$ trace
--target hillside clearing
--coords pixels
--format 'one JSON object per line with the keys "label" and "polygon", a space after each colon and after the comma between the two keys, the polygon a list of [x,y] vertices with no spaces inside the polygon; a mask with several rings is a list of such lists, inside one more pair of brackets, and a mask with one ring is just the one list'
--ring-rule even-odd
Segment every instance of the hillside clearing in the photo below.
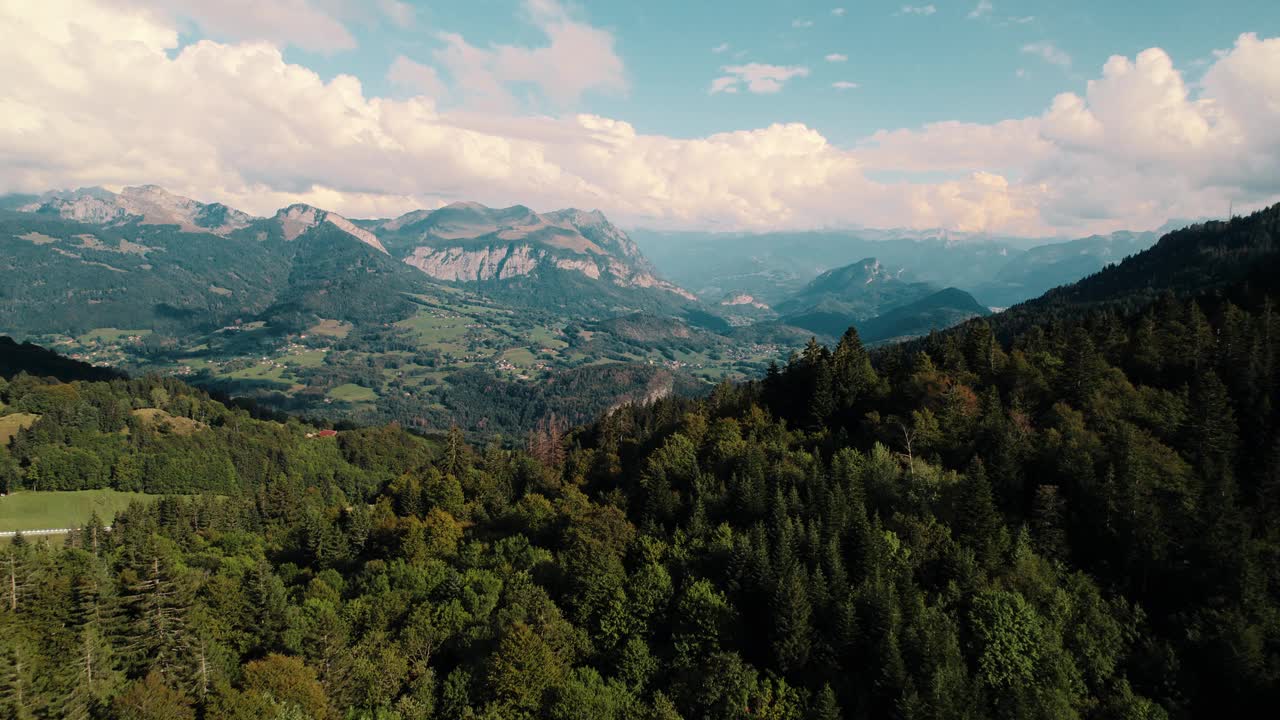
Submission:
{"label": "hillside clearing", "polygon": [[103,524],[111,524],[116,514],[134,501],[150,502],[161,496],[105,489],[74,491],[21,491],[0,498],[0,531],[20,531],[78,527],[87,523],[95,512]]}
{"label": "hillside clearing", "polygon": [[5,416],[0,416],[0,447],[5,447],[19,430],[29,427],[39,419],[39,415],[27,413],[16,413]]}

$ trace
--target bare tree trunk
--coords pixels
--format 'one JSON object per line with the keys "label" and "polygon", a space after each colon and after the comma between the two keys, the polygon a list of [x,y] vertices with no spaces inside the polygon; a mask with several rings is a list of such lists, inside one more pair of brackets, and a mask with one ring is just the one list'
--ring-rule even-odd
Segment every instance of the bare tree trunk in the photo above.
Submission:
{"label": "bare tree trunk", "polygon": [[9,564],[10,566],[9,588],[10,592],[10,601],[9,606],[10,611],[16,611],[17,607],[17,592],[16,569],[16,558],[11,556]]}

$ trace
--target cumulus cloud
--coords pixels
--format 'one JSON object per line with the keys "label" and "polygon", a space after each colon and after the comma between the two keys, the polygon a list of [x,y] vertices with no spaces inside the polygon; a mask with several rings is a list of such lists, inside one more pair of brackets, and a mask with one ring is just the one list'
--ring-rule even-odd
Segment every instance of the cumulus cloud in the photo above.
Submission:
{"label": "cumulus cloud", "polygon": [[444,94],[445,87],[435,68],[414,61],[403,55],[398,55],[388,70],[387,77],[388,81],[415,94],[434,98],[438,98]]}
{"label": "cumulus cloud", "polygon": [[976,19],[988,16],[991,14],[994,8],[990,0],[979,0],[978,4],[968,13],[967,17],[970,19]]}
{"label": "cumulus cloud", "polygon": [[722,54],[730,49],[730,43],[724,42],[712,48],[711,52],[715,54]]}
{"label": "cumulus cloud", "polygon": [[937,12],[936,6],[932,4],[918,6],[912,5],[902,5],[898,14],[905,15],[930,16]]}
{"label": "cumulus cloud", "polygon": [[220,0],[216,2],[205,0],[107,0],[107,4],[127,13],[141,10],[163,21],[176,22],[193,25],[206,35],[221,39],[246,40],[264,40],[280,45],[290,45],[326,54],[356,47],[355,39],[343,24],[331,14],[309,0]]}
{"label": "cumulus cloud", "polygon": [[749,63],[744,65],[726,66],[720,68],[726,75],[714,79],[710,88],[712,94],[723,92],[736,92],[743,84],[749,92],[757,94],[769,94],[779,92],[787,81],[793,78],[808,76],[810,71],[806,66],[782,66],[758,63]]}
{"label": "cumulus cloud", "polygon": [[838,17],[844,16],[846,13],[846,9],[842,7],[836,7],[831,10],[831,15]]}
{"label": "cumulus cloud", "polygon": [[798,18],[793,20],[791,24],[793,28],[801,29],[813,27],[814,23],[812,20],[802,18]]}
{"label": "cumulus cloud", "polygon": [[830,53],[823,58],[827,62],[834,63],[845,62],[848,60],[848,56],[840,53]]}
{"label": "cumulus cloud", "polygon": [[[384,216],[464,198],[501,206],[520,202],[539,208],[596,207],[623,224],[734,229],[805,228],[853,225],[932,227],[1028,234],[1078,233],[1158,226],[1169,217],[1220,213],[1234,199],[1237,209],[1280,199],[1280,39],[1243,35],[1209,66],[1198,83],[1189,84],[1162,49],[1110,59],[1082,93],[1061,93],[1041,114],[989,124],[941,122],[914,129],[886,130],[845,148],[833,144],[818,131],[797,122],[684,139],[644,133],[623,120],[587,114],[557,116],[444,111],[425,93],[399,99],[372,95],[351,75],[327,78],[285,59],[279,46],[265,41],[180,43],[179,24],[161,15],[85,0],[0,0],[0,66],[8,71],[0,92],[0,191],[36,192],[52,188],[153,182],[203,200],[220,201],[263,215],[291,202],[308,202],[352,216]],[[403,85],[421,81],[418,63],[407,58],[398,74]],[[746,70],[728,76],[735,88],[751,89]]]}
{"label": "cumulus cloud", "polygon": [[1165,51],[1153,47],[1132,58],[1115,55],[1104,65],[1101,78],[1089,81],[1085,94],[1063,93],[1038,117],[989,125],[941,123],[918,130],[880,133],[864,144],[859,155],[868,168],[908,168],[921,172],[957,171],[980,167],[1017,180],[1025,191],[1036,193],[1041,219],[1050,227],[1152,227],[1168,217],[1219,213],[1232,199],[1239,205],[1274,203],[1280,194],[1280,105],[1280,38],[1262,39],[1247,33],[1209,69],[1194,92]]}
{"label": "cumulus cloud", "polygon": [[525,0],[524,6],[529,19],[549,40],[545,47],[531,48],[509,45],[496,45],[486,48],[472,46],[461,34],[445,32],[438,36],[445,46],[434,53],[435,61],[448,70],[459,93],[477,107],[489,109],[510,109],[518,105],[511,85],[536,87],[555,107],[563,108],[573,103],[587,91],[601,91],[619,94],[626,92],[627,84],[623,62],[614,49],[614,39],[611,33],[572,18],[556,0]]}
{"label": "cumulus cloud", "polygon": [[1068,69],[1072,65],[1072,60],[1069,54],[1047,41],[1025,44],[1020,50],[1024,53],[1034,55],[1051,64]]}

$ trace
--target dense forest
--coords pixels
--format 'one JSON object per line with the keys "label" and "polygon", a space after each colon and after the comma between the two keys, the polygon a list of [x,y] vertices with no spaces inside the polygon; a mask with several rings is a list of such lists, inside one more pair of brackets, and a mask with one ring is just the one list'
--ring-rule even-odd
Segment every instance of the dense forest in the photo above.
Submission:
{"label": "dense forest", "polygon": [[[260,420],[169,379],[52,379],[27,371],[0,383],[4,411],[39,416],[0,453],[0,473],[10,488],[132,487],[171,495],[118,516],[109,532],[95,520],[56,547],[20,538],[0,552],[0,718],[548,718],[556,719],[1131,718],[1249,717],[1280,703],[1280,314],[1280,283],[1254,270],[1272,263],[1279,207],[1257,215],[1193,229],[1088,280],[1011,312],[870,354],[852,330],[832,349],[815,343],[758,382],[719,386],[710,395],[622,407],[570,432],[548,420],[517,449],[499,439],[474,448],[456,431],[430,442],[391,426],[320,435],[300,422]],[[1185,268],[1157,287],[1141,265]],[[1198,277],[1184,266],[1214,257]]]}

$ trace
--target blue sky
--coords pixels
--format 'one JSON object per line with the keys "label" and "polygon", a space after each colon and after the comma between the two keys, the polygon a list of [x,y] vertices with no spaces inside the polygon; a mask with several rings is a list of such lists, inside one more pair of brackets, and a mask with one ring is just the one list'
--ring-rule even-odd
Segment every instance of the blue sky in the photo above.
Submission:
{"label": "blue sky", "polygon": [[[1215,4],[1201,0],[1060,1],[1048,0],[938,0],[914,4],[890,1],[818,2],[652,0],[638,3],[597,0],[567,4],[575,17],[612,33],[629,82],[625,93],[589,92],[569,108],[532,99],[525,105],[528,111],[554,113],[573,109],[626,119],[643,132],[692,137],[783,122],[804,122],[837,143],[850,143],[879,129],[914,127],[942,119],[986,123],[1041,113],[1059,91],[1080,91],[1109,57],[1161,46],[1195,79],[1216,50],[1226,48],[1246,29],[1269,37],[1280,32],[1280,3],[1269,0],[1235,0]],[[375,94],[396,94],[386,80],[386,69],[398,54],[427,64],[441,44],[438,32],[457,32],[475,46],[502,44],[534,46],[547,41],[517,0],[475,0],[468,2],[405,1],[414,18],[406,28],[382,20],[351,23],[359,48],[326,54],[289,48],[285,55],[324,74],[353,73]],[[708,94],[709,85],[723,66],[751,63],[808,68],[809,75],[791,80],[777,94]],[[1056,65],[1027,46],[1056,48],[1063,54]],[[857,89],[836,90],[832,82],[856,82]],[[832,53],[846,57],[845,61],[827,62]]]}
{"label": "blue sky", "polygon": [[695,1],[469,0],[0,0],[0,66],[7,70],[0,98],[0,192],[154,183],[201,200],[216,200],[260,214],[302,201],[356,217],[387,216],[457,200],[550,209],[570,206],[601,210],[625,226],[744,230],[871,227],[942,228],[977,233],[1059,236],[1157,227],[1170,218],[1218,215],[1280,201],[1280,2],[973,0]]}

